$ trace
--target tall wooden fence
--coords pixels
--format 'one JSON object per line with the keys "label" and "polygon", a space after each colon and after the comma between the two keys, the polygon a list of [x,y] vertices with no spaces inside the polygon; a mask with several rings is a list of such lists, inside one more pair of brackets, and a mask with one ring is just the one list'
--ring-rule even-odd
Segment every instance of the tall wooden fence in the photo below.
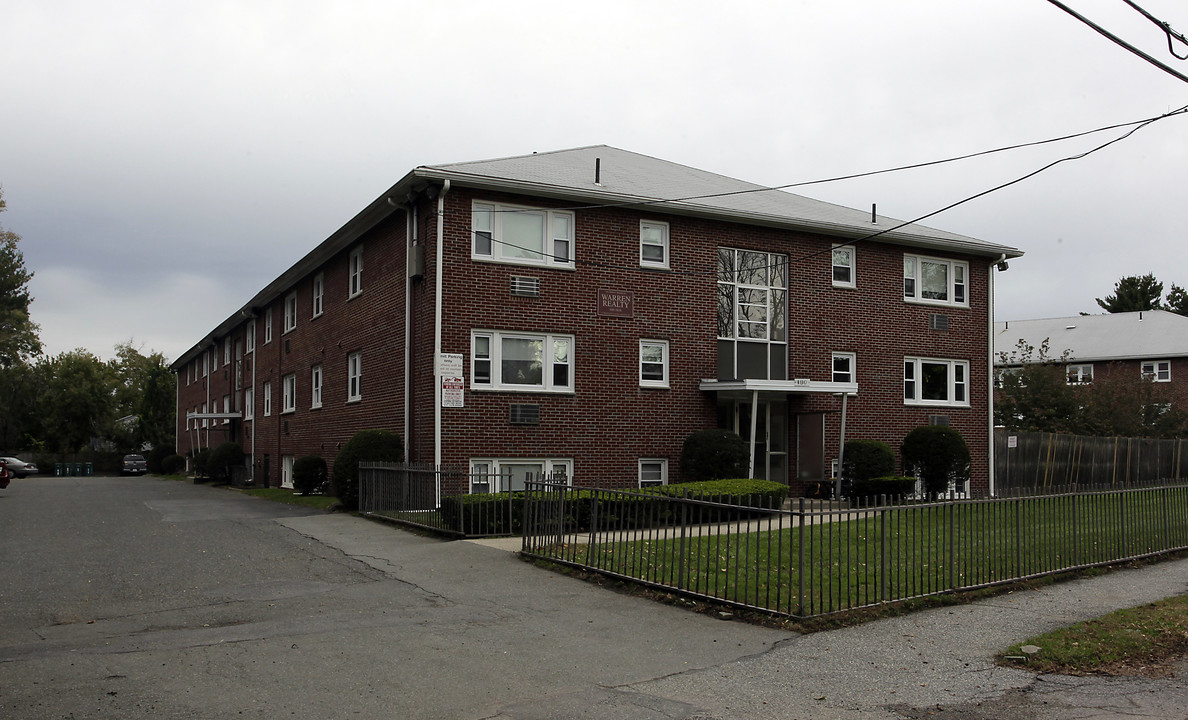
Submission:
{"label": "tall wooden fence", "polygon": [[1078,487],[1100,487],[1123,488],[1171,482],[1188,477],[1188,446],[1183,439],[1167,439],[1104,437],[1012,432],[999,429],[995,431],[995,472],[996,494],[1009,495],[1032,492],[1048,492]]}

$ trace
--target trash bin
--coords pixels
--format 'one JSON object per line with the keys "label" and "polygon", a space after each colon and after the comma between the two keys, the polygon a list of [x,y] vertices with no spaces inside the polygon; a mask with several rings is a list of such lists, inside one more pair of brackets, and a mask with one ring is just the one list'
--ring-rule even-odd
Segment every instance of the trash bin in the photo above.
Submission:
{"label": "trash bin", "polygon": [[83,472],[83,463],[79,462],[74,464],[73,475],[78,476],[82,476]]}
{"label": "trash bin", "polygon": [[85,476],[92,476],[93,466],[93,462],[85,462]]}
{"label": "trash bin", "polygon": [[55,476],[59,477],[63,475],[63,465],[60,461],[55,464]]}

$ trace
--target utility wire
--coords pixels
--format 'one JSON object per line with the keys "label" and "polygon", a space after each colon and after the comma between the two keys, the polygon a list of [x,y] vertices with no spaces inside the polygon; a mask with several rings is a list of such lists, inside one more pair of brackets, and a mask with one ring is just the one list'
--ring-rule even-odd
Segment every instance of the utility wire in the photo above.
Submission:
{"label": "utility wire", "polygon": [[[866,235],[844,242],[835,245],[840,247],[849,245],[854,246],[866,241],[876,239],[880,236],[919,222],[972,201],[1016,184],[1036,176],[1043,172],[1063,163],[1067,163],[1087,157],[1096,152],[1126,139],[1144,128],[1161,120],[1188,113],[1188,105],[1167,113],[1143,120],[1111,126],[1111,128],[1125,127],[1133,125],[1130,130],[1089,150],[1058,159],[1026,174],[986,190],[977,193],[926,214],[917,217],[913,220],[904,221],[895,226],[879,230],[879,232]],[[579,265],[585,265],[591,267],[603,267],[601,269],[630,271],[638,270],[638,267],[600,263],[590,260],[581,260],[538,251],[534,248],[525,247],[513,244],[497,238],[491,238],[491,242],[497,242],[501,245],[538,255],[542,258],[549,258]],[[830,246],[821,250],[802,255],[796,258],[789,258],[789,264],[798,263],[828,253],[833,253],[834,245],[830,243]],[[680,276],[716,276],[719,271],[693,270],[678,271],[674,270],[670,274],[680,274]],[[1067,136],[1071,138],[1106,130],[1109,128],[1098,128],[1099,130]],[[607,204],[607,206],[588,206],[587,209],[591,208],[614,207]],[[658,200],[650,202],[675,202],[670,200]],[[880,172],[891,172],[888,170],[881,170]],[[570,209],[584,209],[582,208],[566,208]],[[783,187],[790,187],[790,185],[783,185]],[[752,192],[758,190],[746,190]],[[866,173],[867,176],[873,173]]]}
{"label": "utility wire", "polygon": [[1183,44],[1188,45],[1188,40],[1181,34],[1173,31],[1169,23],[1159,19],[1131,0],[1123,0],[1127,4],[1144,16],[1163,30],[1167,36],[1169,53],[1174,57],[1180,60],[1188,60],[1188,54],[1182,56],[1176,53],[1173,44],[1173,39],[1178,41]]}
{"label": "utility wire", "polygon": [[1108,39],[1150,63],[1184,82],[1188,83],[1188,77],[1128,43],[1065,5],[1058,0],[1047,0],[1052,4],[1063,10]]}

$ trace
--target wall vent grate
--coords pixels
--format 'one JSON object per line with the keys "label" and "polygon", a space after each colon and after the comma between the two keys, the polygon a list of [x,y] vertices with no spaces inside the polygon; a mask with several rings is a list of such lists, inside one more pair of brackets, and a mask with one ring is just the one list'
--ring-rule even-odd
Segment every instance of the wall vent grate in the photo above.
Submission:
{"label": "wall vent grate", "polygon": [[512,404],[510,407],[510,414],[509,419],[511,424],[522,425],[538,425],[540,422],[540,405],[536,404]]}
{"label": "wall vent grate", "polygon": [[540,297],[540,282],[539,278],[522,276],[512,276],[510,289],[512,296],[525,297]]}

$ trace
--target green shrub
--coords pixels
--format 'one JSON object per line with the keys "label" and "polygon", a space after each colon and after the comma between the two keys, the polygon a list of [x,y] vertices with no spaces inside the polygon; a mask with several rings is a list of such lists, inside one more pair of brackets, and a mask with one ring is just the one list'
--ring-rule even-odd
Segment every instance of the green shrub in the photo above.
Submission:
{"label": "green shrub", "polygon": [[209,459],[212,452],[210,448],[202,448],[196,451],[189,451],[193,462],[192,464],[196,479],[208,477],[208,469]]}
{"label": "green shrub", "polygon": [[662,495],[691,498],[713,502],[758,508],[777,509],[781,507],[788,494],[788,487],[780,483],[756,479],[741,478],[716,480],[655,487],[650,490]]}
{"label": "green shrub", "polygon": [[683,483],[706,481],[745,476],[749,471],[749,454],[746,444],[738,434],[724,429],[695,431],[685,439],[682,450],[680,465]]}
{"label": "green shrub", "polygon": [[847,440],[844,447],[843,478],[850,485],[870,479],[889,476],[895,474],[895,459],[893,450],[888,444],[880,441],[864,439]]}
{"label": "green shrub", "polygon": [[370,429],[358,432],[340,449],[334,460],[331,482],[333,491],[346,510],[356,510],[358,506],[358,466],[360,462],[404,462],[404,448],[400,436],[385,430]]}
{"label": "green shrub", "polygon": [[854,482],[850,497],[855,500],[864,500],[872,503],[882,496],[888,499],[902,498],[913,493],[915,488],[916,478],[902,476],[890,475],[882,477],[868,478]]}
{"label": "green shrub", "polygon": [[161,462],[161,473],[169,475],[178,474],[184,471],[185,465],[185,459],[176,454],[171,454],[163,458]]}
{"label": "green shrub", "polygon": [[969,450],[961,434],[953,427],[941,425],[931,425],[916,428],[907,434],[901,446],[904,474],[919,477],[923,482],[925,491],[930,497],[945,492],[951,484],[962,485],[969,480],[971,459]]}
{"label": "green shrub", "polygon": [[327,478],[327,465],[324,459],[315,455],[307,455],[296,459],[293,466],[292,475],[294,490],[302,495],[310,495],[322,487]]}
{"label": "green shrub", "polygon": [[147,469],[150,474],[161,474],[164,472],[162,464],[164,459],[174,453],[171,448],[159,446],[154,448],[145,454]]}
{"label": "green shrub", "polygon": [[232,481],[232,467],[243,467],[245,460],[245,455],[239,444],[234,442],[226,442],[211,450],[206,463],[206,472],[213,481],[229,483]]}

